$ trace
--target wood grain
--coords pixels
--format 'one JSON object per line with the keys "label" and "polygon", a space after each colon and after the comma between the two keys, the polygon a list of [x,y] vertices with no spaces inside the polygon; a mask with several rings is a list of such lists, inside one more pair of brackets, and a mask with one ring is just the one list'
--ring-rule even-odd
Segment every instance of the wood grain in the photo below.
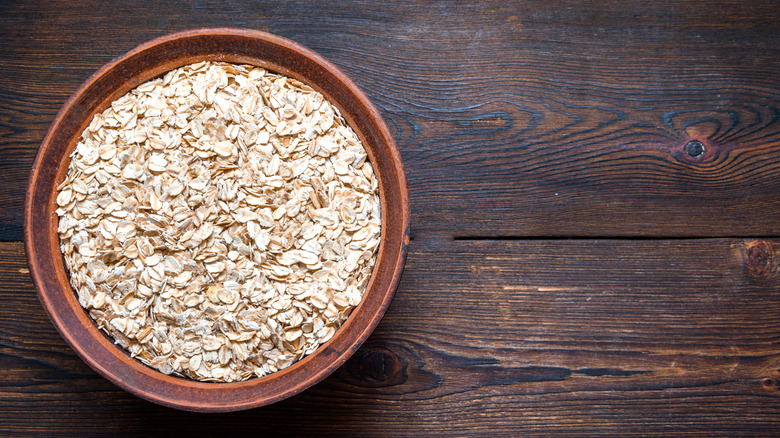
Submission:
{"label": "wood grain", "polygon": [[[102,3],[87,7],[61,2],[4,3],[0,17],[0,106],[0,155],[0,184],[7,187],[0,196],[0,240],[21,240],[21,205],[25,177],[48,123],[69,94],[101,65],[142,42],[169,32],[199,26],[229,25],[269,31],[299,41],[326,56],[363,87],[395,131],[409,175],[416,236],[606,237],[611,236],[768,236],[780,234],[780,218],[768,213],[780,208],[780,12],[775,2],[627,2],[619,8],[606,2],[484,2],[475,5],[438,2],[404,5],[358,2],[333,9],[329,3],[272,4],[237,1],[228,6],[158,2]],[[705,154],[694,159],[683,150],[689,140],[702,141]]]}
{"label": "wood grain", "polygon": [[317,387],[278,404],[241,413],[205,417],[162,408],[125,393],[91,371],[61,340],[38,303],[27,273],[20,243],[0,243],[0,274],[6,279],[0,295],[4,310],[0,315],[0,365],[5,370],[0,398],[0,431],[11,432],[84,430],[135,434],[179,430],[221,434],[251,426],[253,431],[285,430],[290,433],[367,434],[518,434],[570,436],[607,433],[636,434],[685,430],[693,434],[766,434],[780,426],[780,326],[780,295],[765,292],[777,289],[780,278],[780,240],[698,239],[635,242],[604,240],[509,242],[458,242],[421,246],[413,241],[402,285],[379,328],[353,359]]}
{"label": "wood grain", "polygon": [[[587,1],[375,2],[186,2],[77,2],[0,2],[0,240],[21,241],[21,216],[26,176],[45,131],[68,96],[99,67],[142,42],[170,32],[202,26],[234,26],[273,32],[314,49],[347,73],[379,107],[398,141],[411,186],[413,239],[402,284],[384,320],[355,358],[318,386],[280,404],[241,413],[205,416],[164,409],[133,397],[92,372],[61,340],[36,299],[19,242],[0,243],[0,434],[144,434],[174,432],[211,435],[259,432],[330,435],[625,436],[629,435],[776,436],[780,426],[780,276],[780,9],[775,1],[716,0],[596,2]],[[702,141],[705,153],[694,158],[685,149],[690,140]]]}

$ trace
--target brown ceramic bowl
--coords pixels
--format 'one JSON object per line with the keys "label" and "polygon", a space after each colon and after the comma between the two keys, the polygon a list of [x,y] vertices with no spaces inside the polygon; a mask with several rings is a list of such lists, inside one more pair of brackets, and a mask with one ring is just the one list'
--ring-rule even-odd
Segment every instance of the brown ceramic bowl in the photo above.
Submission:
{"label": "brown ceramic bowl", "polygon": [[[192,411],[215,412],[240,410],[265,405],[294,395],[322,380],[345,362],[371,333],[387,309],[402,273],[409,237],[409,201],[404,169],[394,142],[379,113],[360,89],[333,65],[309,49],[285,39],[257,31],[219,28],[187,31],[159,38],[138,47],[100,69],[69,99],[56,117],[39,150],[31,172],[25,204],[24,237],[30,270],[41,301],[57,329],[74,350],[96,371],[127,391],[159,404]],[[140,84],[170,70],[202,60],[214,60],[257,65],[302,81],[320,92],[339,108],[342,114],[363,141],[379,181],[382,212],[382,237],[376,265],[362,301],[335,335],[315,352],[286,369],[267,376],[236,383],[207,383],[165,375],[132,358],[98,329],[80,305],[70,284],[59,246],[55,208],[55,190],[66,174],[70,156],[80,135],[95,114],[102,111],[114,100]]]}

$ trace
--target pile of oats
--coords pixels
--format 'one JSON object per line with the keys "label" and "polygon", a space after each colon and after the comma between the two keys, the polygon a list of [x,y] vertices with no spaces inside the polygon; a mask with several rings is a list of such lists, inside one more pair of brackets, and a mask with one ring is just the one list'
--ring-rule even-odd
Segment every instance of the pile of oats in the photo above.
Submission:
{"label": "pile of oats", "polygon": [[380,240],[380,206],[377,181],[361,141],[322,94],[295,80],[253,66],[204,62],[176,69],[129,92],[94,118],[79,140],[65,181],[57,188],[60,246],[80,302],[97,324],[134,357],[162,372],[205,381],[238,381],[275,372],[291,365],[329,340],[359,302],[369,280]]}

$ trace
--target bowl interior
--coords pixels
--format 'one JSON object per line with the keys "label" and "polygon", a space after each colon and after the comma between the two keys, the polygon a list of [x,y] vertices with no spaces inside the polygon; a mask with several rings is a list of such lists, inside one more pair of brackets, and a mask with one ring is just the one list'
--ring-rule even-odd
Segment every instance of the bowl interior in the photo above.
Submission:
{"label": "bowl interior", "polygon": [[[299,392],[320,381],[348,359],[377,325],[389,304],[402,272],[409,236],[409,210],[408,191],[401,161],[393,140],[379,113],[357,86],[335,67],[315,53],[286,39],[255,31],[232,29],[206,29],[178,33],[157,39],[138,47],[99,70],[73,95],[60,111],[40,147],[30,177],[25,207],[24,235],[30,270],[40,298],[55,325],[65,339],[92,368],[116,384],[137,395],[160,404],[187,410],[212,412],[238,410],[268,404]],[[133,359],[99,330],[79,304],[70,284],[59,247],[55,199],[57,186],[66,176],[70,156],[81,134],[96,113],[103,111],[111,102],[142,83],[173,69],[204,60],[252,64],[298,79],[320,92],[335,105],[363,142],[379,183],[382,212],[382,238],[372,276],[360,304],[333,337],[315,352],[284,370],[262,377],[234,383],[207,383],[165,375]]]}

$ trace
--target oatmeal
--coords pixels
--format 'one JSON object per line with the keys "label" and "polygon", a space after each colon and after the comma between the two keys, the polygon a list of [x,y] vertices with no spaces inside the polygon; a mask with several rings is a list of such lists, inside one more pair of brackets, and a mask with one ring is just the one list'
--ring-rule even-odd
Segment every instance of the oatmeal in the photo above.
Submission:
{"label": "oatmeal", "polygon": [[61,248],[78,300],[97,324],[134,357],[161,372],[204,381],[238,381],[275,372],[306,356],[330,339],[360,301],[369,280],[380,241],[380,205],[377,179],[358,136],[323,96],[299,81],[252,66],[204,62],[173,70],[132,90],[95,117],[79,139],[65,181],[59,186],[56,200]]}

